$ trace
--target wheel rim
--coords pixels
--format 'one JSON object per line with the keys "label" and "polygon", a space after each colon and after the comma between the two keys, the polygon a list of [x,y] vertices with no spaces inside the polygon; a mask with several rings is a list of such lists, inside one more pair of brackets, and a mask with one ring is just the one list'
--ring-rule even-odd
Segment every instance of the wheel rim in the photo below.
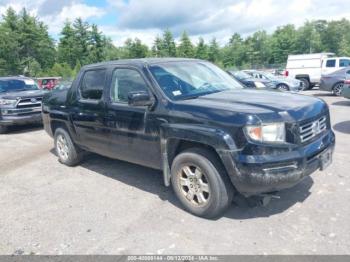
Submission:
{"label": "wheel rim", "polygon": [[341,82],[340,84],[338,84],[334,87],[333,92],[336,96],[340,96],[341,94],[342,89],[343,85]]}
{"label": "wheel rim", "polygon": [[279,90],[284,91],[288,91],[288,87],[287,86],[282,84],[282,85],[279,86]]}
{"label": "wheel rim", "polygon": [[69,155],[69,151],[68,144],[66,138],[62,135],[58,135],[56,145],[57,151],[61,159],[66,160],[68,159]]}
{"label": "wheel rim", "polygon": [[180,171],[178,175],[179,184],[180,190],[183,195],[188,202],[195,206],[200,207],[205,206],[209,201],[211,196],[210,187],[208,180],[205,174],[201,170],[201,169],[193,165],[185,165]]}

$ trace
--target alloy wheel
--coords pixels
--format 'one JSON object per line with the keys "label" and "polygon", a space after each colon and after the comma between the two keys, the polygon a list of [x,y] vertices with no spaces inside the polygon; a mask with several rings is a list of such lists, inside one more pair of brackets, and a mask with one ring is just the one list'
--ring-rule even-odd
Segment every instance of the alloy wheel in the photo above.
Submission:
{"label": "alloy wheel", "polygon": [[209,201],[211,196],[210,187],[206,175],[198,167],[191,165],[185,165],[180,171],[178,175],[180,190],[188,202],[195,206],[200,207],[205,206]]}
{"label": "alloy wheel", "polygon": [[340,96],[342,91],[343,85],[343,83],[339,83],[335,86],[334,86],[333,90],[333,94],[337,96]]}
{"label": "alloy wheel", "polygon": [[56,144],[57,152],[59,155],[63,160],[67,160],[69,156],[69,151],[68,144],[66,139],[62,134],[58,135]]}

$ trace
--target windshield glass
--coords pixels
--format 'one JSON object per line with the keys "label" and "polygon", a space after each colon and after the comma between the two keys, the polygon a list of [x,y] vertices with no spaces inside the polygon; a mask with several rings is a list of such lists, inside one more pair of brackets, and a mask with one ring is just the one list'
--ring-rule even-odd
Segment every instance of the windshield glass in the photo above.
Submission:
{"label": "windshield glass", "polygon": [[22,80],[21,79],[1,80],[0,78],[0,92],[13,92],[20,91],[33,90],[37,90],[39,89],[37,85],[34,80],[30,79],[26,79]]}
{"label": "windshield glass", "polygon": [[212,64],[204,62],[170,62],[149,67],[151,72],[161,88],[168,97],[173,100],[180,100],[193,98],[227,90],[238,89],[243,88],[241,84],[240,84],[225,72]]}
{"label": "windshield glass", "polygon": [[236,72],[233,72],[232,74],[239,79],[241,79],[241,80],[250,78],[252,77],[248,74],[244,72],[240,71]]}

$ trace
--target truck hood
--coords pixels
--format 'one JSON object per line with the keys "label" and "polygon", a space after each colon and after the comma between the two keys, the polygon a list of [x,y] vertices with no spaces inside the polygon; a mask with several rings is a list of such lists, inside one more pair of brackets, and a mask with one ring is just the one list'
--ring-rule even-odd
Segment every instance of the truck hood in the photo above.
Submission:
{"label": "truck hood", "polygon": [[241,89],[239,90],[226,91],[203,96],[190,100],[180,101],[179,104],[202,108],[199,112],[199,116],[203,116],[204,112],[209,112],[212,114],[217,114],[216,118],[224,115],[228,116],[228,112],[232,112],[231,117],[235,115],[256,116],[260,120],[264,122],[274,122],[278,121],[293,122],[302,121],[316,116],[327,110],[326,104],[320,99],[304,95],[258,90]]}
{"label": "truck hood", "polygon": [[0,93],[0,98],[5,99],[10,99],[17,100],[23,98],[29,98],[40,97],[44,96],[47,92],[48,91],[40,90],[25,90],[27,91],[10,92]]}

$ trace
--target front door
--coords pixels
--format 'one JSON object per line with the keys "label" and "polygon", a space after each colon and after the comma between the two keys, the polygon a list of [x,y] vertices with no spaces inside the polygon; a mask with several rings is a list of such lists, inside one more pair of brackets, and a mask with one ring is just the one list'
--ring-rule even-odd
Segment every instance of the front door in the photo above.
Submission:
{"label": "front door", "polygon": [[155,168],[161,168],[161,162],[159,128],[155,119],[155,114],[145,106],[140,107],[128,105],[128,96],[129,92],[138,91],[147,91],[152,95],[146,80],[138,70],[131,68],[117,68],[113,71],[108,104],[106,111],[106,125],[109,129],[110,145],[110,149],[113,157],[123,160]]}

